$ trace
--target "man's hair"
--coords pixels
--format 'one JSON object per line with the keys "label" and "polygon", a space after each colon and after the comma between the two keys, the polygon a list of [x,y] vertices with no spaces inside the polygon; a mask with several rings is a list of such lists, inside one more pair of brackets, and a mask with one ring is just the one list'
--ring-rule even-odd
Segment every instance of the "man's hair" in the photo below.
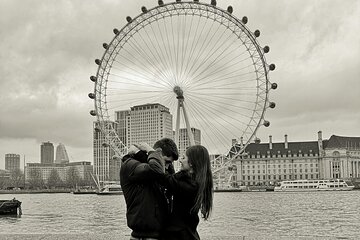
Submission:
{"label": "man's hair", "polygon": [[172,139],[168,138],[162,138],[155,143],[153,147],[154,149],[161,148],[162,150],[163,155],[167,156],[168,157],[173,157],[174,160],[177,160],[179,156],[178,150],[176,145],[174,141]]}

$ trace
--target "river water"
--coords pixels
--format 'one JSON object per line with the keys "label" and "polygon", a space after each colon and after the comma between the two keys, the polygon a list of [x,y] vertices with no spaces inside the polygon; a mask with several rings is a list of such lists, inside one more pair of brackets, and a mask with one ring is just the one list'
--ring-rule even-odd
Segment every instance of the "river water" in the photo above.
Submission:
{"label": "river water", "polygon": [[[259,192],[214,193],[214,208],[210,220],[200,222],[198,229],[201,239],[335,239],[360,239],[360,191],[351,191],[347,192],[319,192],[297,193]],[[14,197],[22,202],[22,209],[23,215],[19,217],[0,217],[0,239],[12,239],[8,236],[40,236],[60,236],[68,234],[77,238],[91,239],[87,236],[104,235],[104,239],[129,239],[130,230],[126,226],[125,212],[126,208],[123,196],[74,195],[65,192],[64,194],[1,194],[0,199],[10,199]],[[56,239],[51,237],[45,239]]]}

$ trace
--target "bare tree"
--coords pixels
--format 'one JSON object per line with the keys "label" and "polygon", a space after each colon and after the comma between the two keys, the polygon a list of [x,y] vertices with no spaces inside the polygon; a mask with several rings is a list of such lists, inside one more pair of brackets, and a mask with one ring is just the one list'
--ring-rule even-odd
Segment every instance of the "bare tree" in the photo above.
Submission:
{"label": "bare tree", "polygon": [[24,176],[23,172],[19,169],[14,169],[16,170],[12,170],[10,174],[10,180],[9,182],[11,186],[15,188],[24,187]]}
{"label": "bare tree", "polygon": [[67,172],[67,179],[66,181],[68,186],[72,188],[76,188],[76,186],[80,183],[80,179],[79,174],[76,168],[74,167],[70,167]]}
{"label": "bare tree", "polygon": [[49,188],[54,188],[58,187],[63,186],[63,182],[60,177],[57,170],[56,169],[52,169],[52,171],[51,171],[49,176],[47,180],[47,184]]}
{"label": "bare tree", "polygon": [[29,187],[32,188],[44,188],[44,182],[42,178],[42,175],[40,169],[32,168],[29,172]]}

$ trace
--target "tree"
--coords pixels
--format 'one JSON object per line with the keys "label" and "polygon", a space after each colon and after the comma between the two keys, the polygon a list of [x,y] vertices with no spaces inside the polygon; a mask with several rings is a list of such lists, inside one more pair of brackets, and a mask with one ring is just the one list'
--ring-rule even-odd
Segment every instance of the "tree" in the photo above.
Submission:
{"label": "tree", "polygon": [[59,187],[63,185],[63,183],[59,175],[57,170],[56,169],[52,169],[52,171],[51,171],[49,176],[47,180],[47,184],[49,188],[54,188]]}
{"label": "tree", "polygon": [[19,169],[14,169],[16,170],[12,170],[10,176],[10,185],[15,188],[24,187],[24,176],[23,172]]}
{"label": "tree", "polygon": [[76,188],[76,186],[80,183],[80,179],[79,174],[76,168],[74,167],[70,167],[67,172],[67,185],[72,188]]}
{"label": "tree", "polygon": [[31,168],[29,171],[29,178],[28,183],[29,181],[29,187],[32,188],[43,188],[44,186],[44,182],[42,178],[42,175],[40,169],[35,168]]}

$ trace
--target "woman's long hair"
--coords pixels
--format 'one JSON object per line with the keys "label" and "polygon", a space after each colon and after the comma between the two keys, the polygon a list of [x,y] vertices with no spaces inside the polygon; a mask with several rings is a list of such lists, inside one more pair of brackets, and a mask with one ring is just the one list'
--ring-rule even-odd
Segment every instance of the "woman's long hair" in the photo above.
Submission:
{"label": "woman's long hair", "polygon": [[210,159],[209,154],[206,148],[200,145],[195,145],[190,147],[186,151],[186,156],[188,157],[188,161],[191,166],[193,171],[192,176],[199,186],[194,205],[191,210],[192,212],[196,212],[201,209],[202,216],[206,221],[209,216],[212,209],[213,199],[213,182],[211,168]]}

